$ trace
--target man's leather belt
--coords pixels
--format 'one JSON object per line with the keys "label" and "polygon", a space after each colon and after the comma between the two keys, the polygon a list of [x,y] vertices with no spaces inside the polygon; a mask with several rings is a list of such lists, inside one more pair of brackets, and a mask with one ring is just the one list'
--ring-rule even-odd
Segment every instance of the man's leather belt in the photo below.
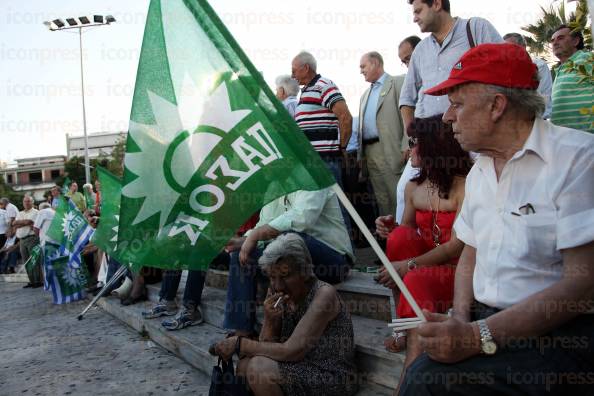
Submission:
{"label": "man's leather belt", "polygon": [[375,137],[375,138],[368,139],[364,139],[363,142],[363,144],[368,145],[372,144],[377,143],[380,141],[379,137]]}

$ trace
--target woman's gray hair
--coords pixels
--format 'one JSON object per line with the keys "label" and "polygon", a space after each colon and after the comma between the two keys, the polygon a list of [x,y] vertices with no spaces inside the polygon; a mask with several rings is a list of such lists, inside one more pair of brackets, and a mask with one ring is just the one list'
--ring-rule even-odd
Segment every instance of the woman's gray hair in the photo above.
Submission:
{"label": "woman's gray hair", "polygon": [[487,90],[491,93],[505,95],[509,102],[508,109],[512,109],[538,117],[542,116],[545,110],[545,100],[543,96],[539,94],[536,90],[528,89],[511,88],[493,85],[486,85]]}
{"label": "woman's gray hair", "polygon": [[299,85],[298,81],[294,79],[289,75],[281,75],[276,78],[276,87],[282,87],[288,96],[297,96],[299,89]]}
{"label": "woman's gray hair", "polygon": [[317,62],[314,56],[310,53],[306,51],[302,51],[294,58],[296,59],[303,65],[308,65],[313,72],[315,73],[317,70]]}
{"label": "woman's gray hair", "polygon": [[271,266],[277,263],[281,260],[287,260],[291,268],[292,272],[297,272],[309,279],[314,276],[313,269],[313,265],[310,253],[303,239],[297,233],[287,233],[279,236],[267,246],[258,261],[260,266],[264,271],[268,271]]}

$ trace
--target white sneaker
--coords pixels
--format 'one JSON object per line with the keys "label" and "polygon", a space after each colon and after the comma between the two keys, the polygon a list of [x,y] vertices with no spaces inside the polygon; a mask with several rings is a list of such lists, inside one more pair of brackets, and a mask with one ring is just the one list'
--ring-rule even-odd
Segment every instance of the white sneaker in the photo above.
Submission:
{"label": "white sneaker", "polygon": [[124,299],[128,297],[132,289],[132,281],[127,276],[124,281],[120,287],[116,289],[111,292],[111,295],[115,296],[121,299]]}

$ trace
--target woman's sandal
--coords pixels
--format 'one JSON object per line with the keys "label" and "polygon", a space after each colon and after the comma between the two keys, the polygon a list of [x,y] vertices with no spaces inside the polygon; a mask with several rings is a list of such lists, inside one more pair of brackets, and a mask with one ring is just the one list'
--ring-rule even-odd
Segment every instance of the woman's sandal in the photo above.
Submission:
{"label": "woman's sandal", "polygon": [[391,336],[384,340],[384,345],[387,351],[393,353],[397,353],[406,350],[406,340],[407,342],[406,332],[402,331],[394,331]]}

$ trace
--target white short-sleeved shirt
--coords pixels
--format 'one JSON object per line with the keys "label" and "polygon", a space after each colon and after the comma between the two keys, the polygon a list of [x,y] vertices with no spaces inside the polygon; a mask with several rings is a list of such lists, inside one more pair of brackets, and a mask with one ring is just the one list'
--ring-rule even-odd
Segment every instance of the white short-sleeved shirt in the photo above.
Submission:
{"label": "white short-sleeved shirt", "polygon": [[[37,209],[32,208],[28,211],[23,210],[18,213],[15,220],[31,220],[35,222],[38,212]],[[26,226],[24,227],[20,227],[16,229],[16,233],[17,238],[22,239],[31,235],[35,235],[32,226]]]}
{"label": "white short-sleeved shirt", "polygon": [[0,209],[0,235],[1,235],[5,234],[8,228],[8,222],[7,213],[5,209]]}
{"label": "white short-sleeved shirt", "polygon": [[39,211],[34,224],[34,228],[39,229],[39,236],[41,244],[44,245],[46,241],[51,240],[51,239],[47,237],[47,232],[53,219],[55,215],[55,211],[50,208],[46,208]]}
{"label": "white short-sleeved shirt", "polygon": [[[498,182],[496,177],[493,158],[485,156],[480,156],[467,177],[464,203],[454,226],[458,238],[466,244],[476,248],[476,263],[473,279],[474,296],[477,300],[490,306],[503,309],[515,304],[559,281],[562,277],[563,263],[560,250],[581,246],[594,240],[594,136],[584,132],[556,126],[542,119],[536,119],[532,131],[523,148],[510,159],[503,169]],[[528,204],[534,208],[534,213],[524,206]]]}
{"label": "white short-sleeved shirt", "polygon": [[19,212],[18,208],[13,204],[12,203],[8,203],[5,209],[6,211],[7,216],[8,220],[16,218]]}

